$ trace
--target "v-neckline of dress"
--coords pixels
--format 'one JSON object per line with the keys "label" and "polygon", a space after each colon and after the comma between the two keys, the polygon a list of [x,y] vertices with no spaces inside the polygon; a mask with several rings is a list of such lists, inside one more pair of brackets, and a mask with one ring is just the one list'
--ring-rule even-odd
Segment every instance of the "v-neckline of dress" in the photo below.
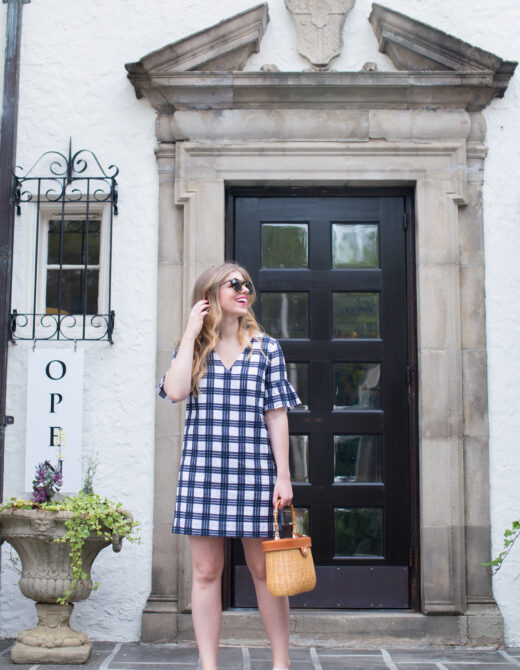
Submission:
{"label": "v-neckline of dress", "polygon": [[238,355],[233,362],[229,368],[225,365],[223,361],[214,348],[213,353],[217,360],[219,361],[226,372],[230,372],[239,360],[251,346],[254,338],[251,338],[249,343]]}

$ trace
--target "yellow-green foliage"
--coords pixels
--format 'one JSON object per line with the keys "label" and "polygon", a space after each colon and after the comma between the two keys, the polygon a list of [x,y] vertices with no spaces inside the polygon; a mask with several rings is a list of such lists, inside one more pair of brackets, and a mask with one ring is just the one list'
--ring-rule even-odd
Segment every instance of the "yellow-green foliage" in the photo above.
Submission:
{"label": "yellow-green foliage", "polygon": [[491,574],[495,574],[500,568],[505,558],[511,550],[514,543],[520,535],[520,521],[513,521],[511,528],[505,530],[504,535],[504,548],[502,552],[498,554],[498,556],[491,561],[486,563],[482,563],[483,566],[489,567]]}

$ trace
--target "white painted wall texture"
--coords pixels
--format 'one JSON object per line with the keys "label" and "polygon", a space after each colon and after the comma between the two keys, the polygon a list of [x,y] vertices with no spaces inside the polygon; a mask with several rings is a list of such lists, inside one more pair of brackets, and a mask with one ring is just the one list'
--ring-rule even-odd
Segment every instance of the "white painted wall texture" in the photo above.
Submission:
{"label": "white painted wall texture", "polygon": [[[102,580],[101,589],[76,607],[73,623],[95,639],[130,640],[139,639],[141,613],[150,590],[153,495],[154,382],[157,256],[158,188],[154,153],[154,112],[145,100],[138,101],[126,76],[124,64],[254,5],[253,1],[159,0],[149,4],[138,0],[35,0],[24,7],[18,160],[26,169],[46,149],[65,151],[71,135],[74,149],[91,148],[105,165],[119,165],[120,215],[115,219],[112,296],[116,316],[115,343],[79,343],[85,351],[84,456],[97,451],[101,458],[96,484],[98,492],[122,501],[142,523],[142,546],[127,545],[117,557],[106,549],[94,564],[93,577]],[[499,551],[503,529],[520,515],[518,493],[520,470],[518,443],[520,419],[516,401],[520,376],[519,292],[520,288],[520,128],[517,120],[520,107],[520,73],[516,73],[503,100],[495,100],[485,112],[488,127],[484,198],[491,455],[492,516],[493,550]],[[450,0],[389,0],[388,6],[510,60],[520,60],[520,6],[516,0],[476,0],[472,3],[454,3]],[[7,431],[5,493],[12,496],[23,492],[27,344],[10,348],[9,365],[8,410],[17,422]],[[270,21],[258,54],[251,57],[245,69],[258,70],[262,64],[276,64],[280,70],[301,70],[310,66],[297,52],[294,26],[282,0],[269,0]],[[366,61],[375,61],[381,70],[393,68],[388,58],[378,52],[376,39],[368,22],[370,0],[358,0],[345,22],[343,54],[332,63],[335,70],[359,70]],[[494,582],[495,595],[505,618],[507,644],[520,645],[520,547],[516,547]],[[0,600],[0,634],[6,638],[35,622],[34,607],[19,592],[16,573],[4,559]],[[25,230],[17,224],[13,308],[24,301]]]}

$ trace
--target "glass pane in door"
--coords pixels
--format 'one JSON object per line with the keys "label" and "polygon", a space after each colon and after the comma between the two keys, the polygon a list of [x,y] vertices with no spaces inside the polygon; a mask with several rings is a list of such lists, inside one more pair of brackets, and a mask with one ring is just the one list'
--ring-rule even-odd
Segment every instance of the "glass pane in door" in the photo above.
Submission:
{"label": "glass pane in door", "polygon": [[381,365],[377,363],[334,363],[334,410],[343,409],[356,410],[381,408]]}
{"label": "glass pane in door", "polygon": [[377,224],[367,224],[333,223],[332,228],[332,264],[334,268],[379,268],[379,236]]}
{"label": "glass pane in door", "polygon": [[382,439],[380,435],[334,435],[334,483],[382,482]]}
{"label": "glass pane in door", "polygon": [[308,451],[309,447],[309,435],[297,435],[291,434],[289,438],[289,463],[291,475],[291,480],[294,482],[308,482],[308,471],[309,455]]}
{"label": "glass pane in door", "polygon": [[380,338],[380,316],[379,293],[359,292],[332,292],[333,308],[333,338]]}
{"label": "glass pane in door", "polygon": [[308,268],[308,225],[304,223],[261,223],[261,262],[263,268]]}
{"label": "glass pane in door", "polygon": [[334,556],[340,557],[383,556],[383,530],[382,526],[383,510],[376,508],[334,508]]}
{"label": "glass pane in door", "polygon": [[304,292],[262,292],[261,297],[262,324],[266,332],[273,337],[278,339],[291,338],[308,338],[308,294]]}

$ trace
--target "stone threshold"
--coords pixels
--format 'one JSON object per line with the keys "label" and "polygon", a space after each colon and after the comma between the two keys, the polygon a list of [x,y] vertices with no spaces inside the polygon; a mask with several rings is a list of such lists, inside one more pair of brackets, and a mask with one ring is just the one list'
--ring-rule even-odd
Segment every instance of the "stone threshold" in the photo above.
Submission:
{"label": "stone threshold", "polygon": [[[291,645],[370,649],[385,646],[405,647],[422,645],[429,646],[503,646],[503,627],[501,615],[496,607],[484,607],[474,612],[458,615],[427,615],[410,611],[371,611],[291,610]],[[268,641],[257,609],[231,609],[223,612],[221,635],[221,643],[225,645],[267,645]],[[178,641],[191,642],[195,640],[190,613],[180,613],[177,618],[178,626]]]}

